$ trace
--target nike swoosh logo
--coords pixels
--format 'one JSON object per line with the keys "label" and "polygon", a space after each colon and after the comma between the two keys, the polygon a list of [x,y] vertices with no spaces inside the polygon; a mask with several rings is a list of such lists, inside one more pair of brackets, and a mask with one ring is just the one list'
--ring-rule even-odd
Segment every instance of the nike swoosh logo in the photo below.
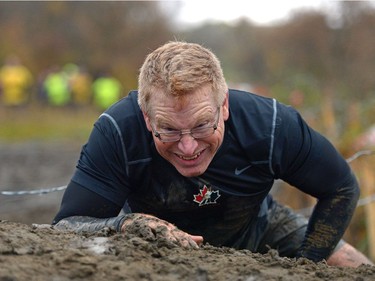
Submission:
{"label": "nike swoosh logo", "polygon": [[239,175],[252,166],[253,165],[249,165],[241,169],[236,168],[235,171],[235,175],[239,176],[237,175]]}

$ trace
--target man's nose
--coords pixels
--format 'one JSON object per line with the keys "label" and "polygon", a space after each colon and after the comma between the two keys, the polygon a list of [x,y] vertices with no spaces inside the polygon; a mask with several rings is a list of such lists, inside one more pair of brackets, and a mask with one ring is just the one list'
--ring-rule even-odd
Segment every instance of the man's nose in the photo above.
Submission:
{"label": "man's nose", "polygon": [[185,133],[181,135],[181,138],[178,144],[178,149],[179,147],[180,151],[187,155],[193,155],[198,145],[197,140],[192,137],[190,133]]}

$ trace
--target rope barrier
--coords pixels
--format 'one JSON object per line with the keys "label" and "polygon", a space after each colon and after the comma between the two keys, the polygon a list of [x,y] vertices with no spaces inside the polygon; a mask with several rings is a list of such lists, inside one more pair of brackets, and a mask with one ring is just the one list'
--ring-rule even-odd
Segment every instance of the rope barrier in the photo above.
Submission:
{"label": "rope barrier", "polygon": [[8,196],[27,195],[40,195],[58,191],[61,191],[67,188],[66,184],[65,186],[55,187],[42,189],[32,190],[14,191],[0,191],[0,194],[3,195]]}
{"label": "rope barrier", "polygon": [[375,152],[375,150],[362,150],[364,151],[360,151],[354,154],[350,157],[345,160],[349,163],[358,158],[361,156],[374,154]]}
{"label": "rope barrier", "polygon": [[[67,185],[63,186],[48,188],[33,190],[11,191],[0,191],[0,195],[9,196],[35,195],[41,195],[64,190],[68,187],[66,186]],[[370,155],[375,154],[375,150],[364,150],[362,151],[356,152],[356,153],[347,159],[345,160],[349,163],[358,158],[362,156]],[[375,194],[374,194],[367,197],[363,198],[358,201],[357,207],[366,205],[374,201],[375,201]],[[312,207],[308,207],[303,209],[297,210],[298,213],[305,214],[310,213],[312,209]]]}

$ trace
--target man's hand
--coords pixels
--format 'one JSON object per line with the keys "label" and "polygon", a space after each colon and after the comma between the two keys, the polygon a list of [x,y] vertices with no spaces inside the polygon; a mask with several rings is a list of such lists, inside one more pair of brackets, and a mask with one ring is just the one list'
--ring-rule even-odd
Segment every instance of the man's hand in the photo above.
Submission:
{"label": "man's hand", "polygon": [[370,265],[374,266],[374,263],[371,261],[364,255],[352,246],[349,244],[345,242],[345,244],[331,255],[327,260],[327,264],[331,266],[350,267],[354,267],[354,268],[358,267],[363,264]]}
{"label": "man's hand", "polygon": [[203,241],[203,237],[191,235],[185,232],[178,229],[177,227],[170,223],[154,216],[139,213],[129,214],[123,223],[120,231],[127,234],[131,233],[141,237],[146,238],[146,240],[164,239],[169,243],[186,248],[199,248],[199,246]]}

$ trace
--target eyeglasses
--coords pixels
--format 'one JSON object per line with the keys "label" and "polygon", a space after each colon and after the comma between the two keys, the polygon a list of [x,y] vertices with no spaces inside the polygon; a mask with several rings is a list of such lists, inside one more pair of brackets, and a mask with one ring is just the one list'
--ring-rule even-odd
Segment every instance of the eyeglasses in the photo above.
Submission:
{"label": "eyeglasses", "polygon": [[217,118],[214,124],[210,123],[201,125],[192,129],[188,130],[174,130],[162,131],[158,132],[153,127],[153,132],[155,137],[159,138],[160,141],[165,142],[175,142],[180,141],[183,135],[185,134],[189,134],[195,139],[202,139],[210,136],[217,130],[220,114],[220,107],[218,107],[217,110]]}

